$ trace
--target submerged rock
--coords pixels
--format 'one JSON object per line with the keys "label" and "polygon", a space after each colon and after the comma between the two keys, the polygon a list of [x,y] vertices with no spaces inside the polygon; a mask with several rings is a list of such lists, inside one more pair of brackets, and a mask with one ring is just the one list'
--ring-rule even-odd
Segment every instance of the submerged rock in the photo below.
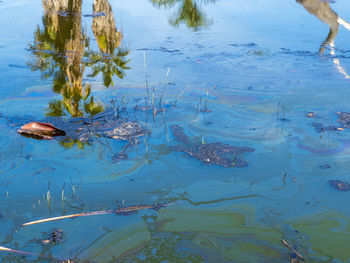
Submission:
{"label": "submerged rock", "polygon": [[343,182],[339,180],[329,180],[329,182],[330,186],[331,186],[336,189],[340,191],[347,192],[345,191],[350,191],[350,183],[346,182]]}
{"label": "submerged rock", "polygon": [[220,165],[227,168],[232,167],[245,167],[248,163],[240,158],[239,155],[246,152],[253,152],[255,149],[248,147],[237,147],[226,144],[220,142],[206,143],[208,144],[194,143],[190,142],[189,138],[184,134],[183,128],[177,125],[171,125],[170,128],[176,141],[182,143],[181,145],[171,146],[172,150],[186,153],[190,156],[195,158],[203,162],[203,163]]}

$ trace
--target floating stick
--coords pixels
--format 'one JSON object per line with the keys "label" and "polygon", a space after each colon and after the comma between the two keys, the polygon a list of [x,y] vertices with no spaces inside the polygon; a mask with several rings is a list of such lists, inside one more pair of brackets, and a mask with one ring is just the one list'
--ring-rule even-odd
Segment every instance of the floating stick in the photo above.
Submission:
{"label": "floating stick", "polygon": [[34,255],[34,253],[26,252],[12,249],[0,246],[0,251],[7,251],[16,253],[20,254],[29,255]]}
{"label": "floating stick", "polygon": [[[51,256],[42,255],[37,253],[28,252],[17,250],[11,249],[6,247],[0,246],[0,251],[5,251],[19,254],[24,255],[30,255],[35,256],[39,258],[43,258],[48,260],[44,262],[57,262],[59,261]],[[66,261],[61,261],[64,262]],[[59,262],[61,262],[60,260]]]}
{"label": "floating stick", "polygon": [[32,225],[46,222],[60,220],[64,219],[80,217],[85,216],[90,216],[97,215],[108,214],[113,213],[114,210],[106,210],[104,211],[88,212],[84,213],[74,214],[62,216],[49,218],[25,223],[22,226]]}
{"label": "floating stick", "polygon": [[118,215],[120,215],[148,209],[154,209],[156,210],[170,205],[175,203],[167,203],[169,204],[148,205],[133,206],[129,207],[124,207],[113,210],[106,210],[91,212],[81,213],[62,216],[43,219],[29,222],[22,224],[22,226],[26,226],[31,225],[42,223],[59,220],[78,217],[89,216],[101,215],[114,213]]}
{"label": "floating stick", "polygon": [[304,260],[303,254],[302,256],[298,251],[294,249],[292,245],[291,245],[286,241],[282,239],[281,241],[283,245],[293,252],[294,253],[301,259]]}

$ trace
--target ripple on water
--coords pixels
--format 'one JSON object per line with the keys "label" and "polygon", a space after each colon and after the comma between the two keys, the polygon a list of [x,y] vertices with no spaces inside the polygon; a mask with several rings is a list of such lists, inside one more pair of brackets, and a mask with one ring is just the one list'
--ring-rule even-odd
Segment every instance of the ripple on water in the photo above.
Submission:
{"label": "ripple on water", "polygon": [[[212,107],[209,105],[213,111],[212,113],[205,114],[205,117],[201,117],[201,121],[191,123],[190,128],[196,134],[200,134],[204,136],[215,138],[218,140],[232,141],[230,140],[249,142],[255,144],[257,141],[262,142],[267,142],[271,144],[278,143],[285,139],[283,134],[278,126],[280,123],[276,119],[276,115],[271,108],[271,104],[261,105],[259,108],[255,107],[250,107],[250,103],[242,102],[241,104],[237,104],[230,107],[222,105],[216,105]],[[216,116],[222,116],[219,118]]]}

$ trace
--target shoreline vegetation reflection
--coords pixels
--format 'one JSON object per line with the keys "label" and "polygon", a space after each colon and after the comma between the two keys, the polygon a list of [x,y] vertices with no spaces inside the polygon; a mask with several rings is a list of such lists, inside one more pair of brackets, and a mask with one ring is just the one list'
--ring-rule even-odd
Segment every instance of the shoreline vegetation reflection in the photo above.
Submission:
{"label": "shoreline vegetation reflection", "polygon": [[155,7],[168,9],[171,10],[177,8],[177,10],[171,14],[169,20],[169,24],[173,26],[179,26],[180,24],[184,24],[188,27],[194,30],[198,30],[202,27],[208,26],[212,24],[212,21],[208,19],[206,15],[200,6],[203,4],[214,3],[217,1],[215,0],[199,0],[201,1],[195,0],[150,0]]}

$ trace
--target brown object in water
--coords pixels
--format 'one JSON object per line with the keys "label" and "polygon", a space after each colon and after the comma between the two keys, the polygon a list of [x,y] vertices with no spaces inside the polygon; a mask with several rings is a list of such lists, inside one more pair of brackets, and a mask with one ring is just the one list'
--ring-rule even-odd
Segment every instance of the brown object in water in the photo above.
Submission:
{"label": "brown object in water", "polygon": [[331,186],[336,189],[340,191],[347,192],[345,191],[350,191],[350,183],[341,181],[339,180],[329,180],[329,182],[330,186]]}
{"label": "brown object in water", "polygon": [[295,248],[286,241],[282,239],[281,240],[282,244],[286,247],[292,252],[296,255],[301,259],[304,260],[304,256],[299,253]]}
{"label": "brown object in water", "polygon": [[66,134],[65,131],[59,129],[52,125],[48,123],[35,122],[31,122],[22,126],[21,128],[17,130],[18,133],[24,136],[29,137],[36,139],[40,139],[50,140],[55,136],[63,136]]}
{"label": "brown object in water", "polygon": [[305,116],[309,118],[317,117],[315,116],[317,115],[313,112],[308,112]]}

